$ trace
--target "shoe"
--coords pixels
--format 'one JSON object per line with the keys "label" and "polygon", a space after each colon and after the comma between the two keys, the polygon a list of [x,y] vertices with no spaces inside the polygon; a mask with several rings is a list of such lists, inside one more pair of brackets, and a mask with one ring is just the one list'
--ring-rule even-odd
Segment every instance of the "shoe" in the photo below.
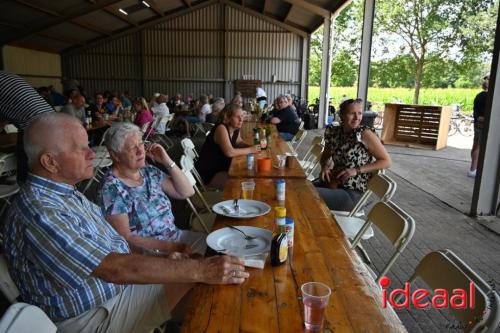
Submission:
{"label": "shoe", "polygon": [[473,178],[476,176],[476,171],[478,170],[470,170],[467,172],[467,176]]}

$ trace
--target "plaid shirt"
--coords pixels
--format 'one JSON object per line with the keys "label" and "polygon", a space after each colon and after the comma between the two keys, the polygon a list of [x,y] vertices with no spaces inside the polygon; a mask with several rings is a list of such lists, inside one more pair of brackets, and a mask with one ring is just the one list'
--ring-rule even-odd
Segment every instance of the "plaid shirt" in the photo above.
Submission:
{"label": "plaid shirt", "polygon": [[55,322],[73,317],[98,306],[120,293],[126,286],[113,284],[90,275],[107,255],[112,252],[125,253],[130,252],[127,243],[104,219],[99,207],[92,203],[72,186],[56,182],[30,174],[27,181],[11,207],[5,228],[4,249],[13,279],[20,290],[23,301],[39,306]]}

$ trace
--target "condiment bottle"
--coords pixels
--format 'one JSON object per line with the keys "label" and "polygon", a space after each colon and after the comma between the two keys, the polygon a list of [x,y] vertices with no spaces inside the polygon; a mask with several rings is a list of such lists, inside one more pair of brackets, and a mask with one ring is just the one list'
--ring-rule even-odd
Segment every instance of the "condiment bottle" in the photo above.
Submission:
{"label": "condiment bottle", "polygon": [[271,246],[271,265],[276,266],[283,264],[287,260],[288,254],[288,242],[287,238],[286,233],[278,233],[273,239]]}

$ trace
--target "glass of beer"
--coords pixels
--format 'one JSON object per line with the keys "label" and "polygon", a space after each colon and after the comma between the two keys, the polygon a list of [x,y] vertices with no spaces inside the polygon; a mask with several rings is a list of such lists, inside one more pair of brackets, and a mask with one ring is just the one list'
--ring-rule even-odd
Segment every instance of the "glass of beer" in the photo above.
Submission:
{"label": "glass of beer", "polygon": [[324,319],[324,315],[331,293],[331,289],[325,284],[318,282],[309,282],[301,285],[302,299],[304,307],[304,312],[305,328],[310,331],[320,331],[322,327]]}
{"label": "glass of beer", "polygon": [[253,194],[255,187],[255,182],[251,181],[246,181],[241,183],[242,193],[242,199],[253,199]]}

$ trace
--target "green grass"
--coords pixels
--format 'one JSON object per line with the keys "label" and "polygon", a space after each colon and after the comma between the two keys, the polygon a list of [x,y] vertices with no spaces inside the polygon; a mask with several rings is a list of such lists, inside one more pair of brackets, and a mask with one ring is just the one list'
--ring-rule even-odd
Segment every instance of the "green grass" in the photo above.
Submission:
{"label": "green grass", "polygon": [[[473,101],[475,97],[481,90],[477,89],[445,88],[447,89],[433,88],[425,88],[420,90],[420,99],[419,104],[424,105],[439,105],[443,106],[457,104],[461,106],[461,110],[468,114],[472,113],[473,107]],[[397,101],[408,104],[412,104],[414,91],[413,89],[403,88],[369,88],[368,93],[368,100],[372,102],[374,111],[382,110],[385,103],[389,103]],[[357,87],[330,87],[330,96],[333,97],[333,103],[337,109],[341,98],[344,94],[349,98],[355,98]],[[310,85],[308,98],[309,104],[313,104],[315,100],[319,95],[319,87]]]}

